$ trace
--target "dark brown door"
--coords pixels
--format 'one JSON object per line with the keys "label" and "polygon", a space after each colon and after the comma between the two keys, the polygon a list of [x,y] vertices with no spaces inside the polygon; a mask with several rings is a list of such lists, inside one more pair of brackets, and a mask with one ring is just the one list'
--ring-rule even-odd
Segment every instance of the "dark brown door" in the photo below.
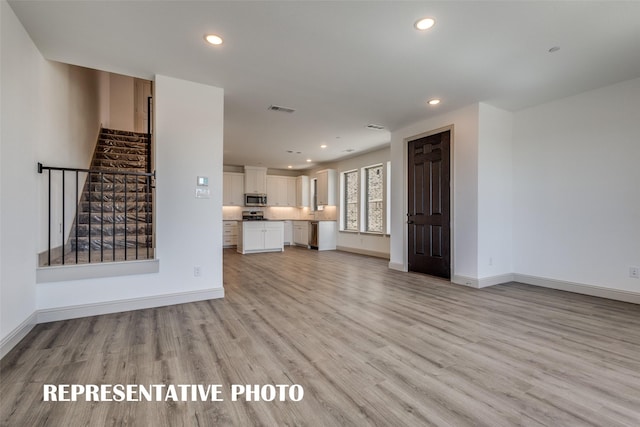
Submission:
{"label": "dark brown door", "polygon": [[408,176],[409,205],[407,214],[409,255],[409,271],[424,273],[449,279],[451,275],[450,232],[450,130],[409,142],[408,164],[409,178]]}

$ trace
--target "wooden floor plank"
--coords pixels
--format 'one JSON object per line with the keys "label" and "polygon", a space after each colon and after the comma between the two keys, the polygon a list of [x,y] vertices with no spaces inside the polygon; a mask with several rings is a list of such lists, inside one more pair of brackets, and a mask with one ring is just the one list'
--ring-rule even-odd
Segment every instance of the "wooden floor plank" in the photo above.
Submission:
{"label": "wooden floor plank", "polygon": [[[453,285],[443,279],[389,270],[385,260],[334,251],[321,252],[289,247],[282,253],[241,255],[231,250],[224,250],[225,298],[37,325],[0,363],[0,425],[163,425],[172,426],[187,425],[430,426],[640,426],[640,306],[515,283],[477,289]],[[42,384],[75,384],[223,384],[225,402],[42,402]],[[301,384],[306,394],[301,402],[231,402],[229,390],[232,384]]]}

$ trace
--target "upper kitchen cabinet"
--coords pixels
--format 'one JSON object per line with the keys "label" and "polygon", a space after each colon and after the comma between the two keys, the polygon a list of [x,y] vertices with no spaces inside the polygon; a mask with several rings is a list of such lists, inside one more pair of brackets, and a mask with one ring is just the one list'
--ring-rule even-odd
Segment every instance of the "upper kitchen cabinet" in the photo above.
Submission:
{"label": "upper kitchen cabinet", "polygon": [[267,169],[263,167],[245,166],[244,168],[245,172],[244,177],[244,193],[255,194],[267,194],[267,184],[266,180],[267,174]]}
{"label": "upper kitchen cabinet", "polygon": [[336,176],[336,170],[332,169],[326,169],[318,172],[316,176],[317,182],[316,197],[318,206],[335,206],[336,204],[335,190]]}
{"label": "upper kitchen cabinet", "polygon": [[292,207],[296,206],[296,179],[292,177],[282,176],[277,176],[269,175],[267,178],[267,201],[269,206],[277,206]]}
{"label": "upper kitchen cabinet", "polygon": [[240,173],[224,172],[223,175],[223,206],[244,206],[244,174]]}
{"label": "upper kitchen cabinet", "polygon": [[296,191],[296,206],[302,208],[309,207],[310,198],[309,197],[310,190],[309,181],[309,177],[304,175],[296,177],[295,181]]}

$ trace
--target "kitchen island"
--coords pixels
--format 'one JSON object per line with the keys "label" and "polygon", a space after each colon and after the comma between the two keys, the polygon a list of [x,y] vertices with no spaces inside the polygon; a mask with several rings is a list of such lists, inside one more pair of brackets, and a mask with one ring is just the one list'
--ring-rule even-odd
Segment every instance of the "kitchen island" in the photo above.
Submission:
{"label": "kitchen island", "polygon": [[259,221],[246,220],[238,223],[237,252],[243,254],[267,252],[280,252],[284,251],[284,221],[270,220],[257,220]]}

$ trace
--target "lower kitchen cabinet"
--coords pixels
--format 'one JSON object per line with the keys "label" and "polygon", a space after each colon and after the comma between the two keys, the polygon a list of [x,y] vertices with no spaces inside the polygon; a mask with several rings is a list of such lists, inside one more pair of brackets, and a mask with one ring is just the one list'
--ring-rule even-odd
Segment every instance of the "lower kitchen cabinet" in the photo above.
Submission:
{"label": "lower kitchen cabinet", "polygon": [[308,247],[309,245],[309,232],[308,225],[309,225],[308,221],[293,221],[293,244],[301,246]]}
{"label": "lower kitchen cabinet", "polygon": [[284,223],[284,244],[286,245],[290,245],[292,244],[293,236],[293,225],[292,221],[288,220],[286,220],[282,223]]}
{"label": "lower kitchen cabinet", "polygon": [[237,221],[223,221],[223,247],[233,247],[237,246],[237,236],[238,232]]}
{"label": "lower kitchen cabinet", "polygon": [[238,237],[237,252],[244,254],[250,253],[284,251],[284,221],[244,221],[238,228]]}

